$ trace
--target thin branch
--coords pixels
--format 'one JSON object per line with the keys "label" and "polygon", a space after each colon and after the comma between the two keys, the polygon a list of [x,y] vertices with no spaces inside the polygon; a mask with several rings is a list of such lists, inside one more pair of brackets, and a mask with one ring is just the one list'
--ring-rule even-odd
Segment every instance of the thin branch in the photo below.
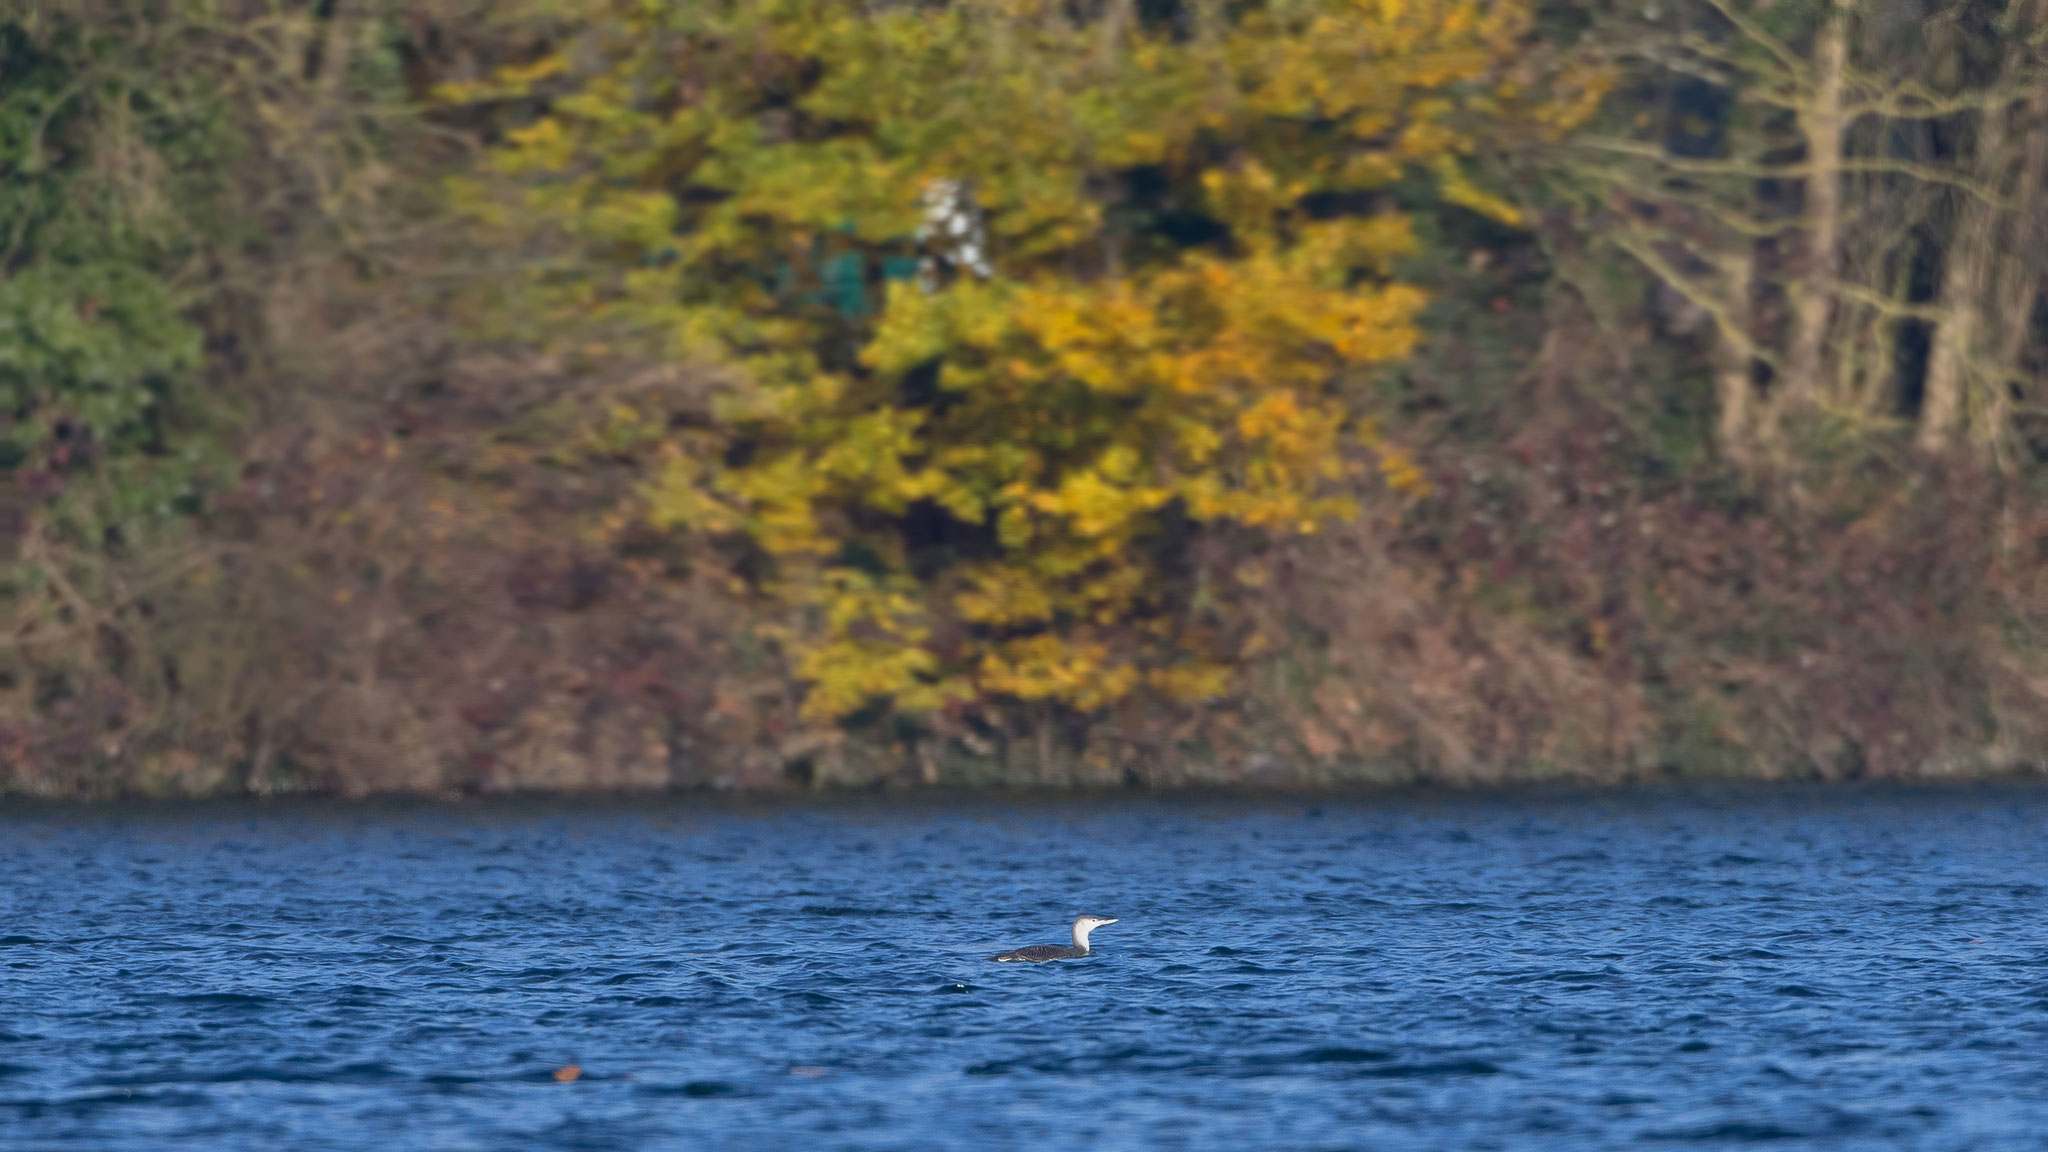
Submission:
{"label": "thin branch", "polygon": [[2002,85],[1970,92],[1943,96],[1935,94],[1915,80],[1891,84],[1873,84],[1872,88],[1882,93],[1877,98],[1847,103],[1844,114],[1852,119],[1873,115],[1891,119],[1936,119],[1971,111],[1989,113],[2022,99],[2033,90],[2033,84]]}
{"label": "thin branch", "polygon": [[1773,221],[1764,219],[1703,194],[1668,185],[1646,188],[1639,182],[1630,180],[1627,171],[1593,165],[1576,165],[1572,171],[1646,201],[1654,199],[1663,204],[1673,204],[1701,213],[1735,235],[1755,240],[1774,239],[1797,234],[1803,224],[1798,217],[1788,217]]}
{"label": "thin branch", "polygon": [[[1966,92],[1942,94],[1915,79],[1900,80],[1850,68],[1844,81],[1858,96],[1844,103],[1844,116],[1851,120],[1873,115],[1891,119],[1936,119],[1971,111],[1988,112],[2026,97],[2041,80],[2037,76]],[[1757,71],[1754,61],[1746,61],[1725,46],[1696,33],[1686,33],[1672,42],[1679,51],[1671,53],[1656,47],[1636,48],[1631,54],[1652,64],[1735,91],[1739,100],[1798,112],[1811,103],[1801,95],[1803,68],[1771,78],[1743,74]]]}
{"label": "thin branch", "polygon": [[1778,359],[1755,342],[1751,335],[1734,317],[1730,308],[1705,287],[1677,268],[1642,237],[1624,231],[1606,235],[1605,239],[1636,259],[1678,293],[1713,318],[1719,330],[1746,356],[1778,370]]}
{"label": "thin branch", "polygon": [[1888,319],[1912,319],[1938,323],[1952,315],[1952,309],[1938,306],[1916,305],[1900,301],[1862,285],[1837,280],[1826,283],[1827,290],[1839,297],[1866,306]]}
{"label": "thin branch", "polygon": [[1709,4],[1749,39],[1764,49],[1782,65],[1787,76],[1795,78],[1802,76],[1807,62],[1788,46],[1743,14],[1726,0],[1706,0]]}
{"label": "thin branch", "polygon": [[[1579,143],[1594,149],[1643,159],[1675,173],[1704,176],[1725,176],[1759,180],[1804,179],[1814,174],[1813,164],[1807,160],[1779,163],[1756,163],[1724,159],[1676,157],[1657,145],[1609,137],[1584,137]],[[1957,188],[1999,210],[2008,212],[2018,207],[1989,187],[1964,175],[1912,161],[1886,157],[1850,157],[1840,162],[1838,171],[1902,175],[1919,181]]]}

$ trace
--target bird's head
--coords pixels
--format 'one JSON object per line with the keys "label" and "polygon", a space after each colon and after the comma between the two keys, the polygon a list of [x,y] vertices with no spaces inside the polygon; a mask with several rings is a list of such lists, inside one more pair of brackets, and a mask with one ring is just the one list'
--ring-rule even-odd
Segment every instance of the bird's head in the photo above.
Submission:
{"label": "bird's head", "polygon": [[1074,923],[1073,932],[1076,940],[1084,949],[1087,945],[1089,934],[1098,927],[1118,922],[1118,918],[1089,915],[1080,915]]}

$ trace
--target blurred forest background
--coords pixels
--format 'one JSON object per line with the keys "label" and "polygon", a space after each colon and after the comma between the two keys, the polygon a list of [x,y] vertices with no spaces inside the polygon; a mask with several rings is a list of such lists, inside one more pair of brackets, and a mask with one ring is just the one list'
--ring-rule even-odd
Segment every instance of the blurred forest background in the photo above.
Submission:
{"label": "blurred forest background", "polygon": [[0,788],[51,795],[928,783],[1324,785],[1351,781],[1924,776],[2031,770],[2048,761],[2048,0],[0,0]]}

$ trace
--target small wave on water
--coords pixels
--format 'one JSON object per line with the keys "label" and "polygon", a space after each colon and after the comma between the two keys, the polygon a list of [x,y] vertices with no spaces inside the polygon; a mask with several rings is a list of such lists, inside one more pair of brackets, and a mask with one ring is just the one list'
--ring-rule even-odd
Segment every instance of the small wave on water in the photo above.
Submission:
{"label": "small wave on water", "polygon": [[[1308,1148],[2040,1148],[2048,1108],[2048,790],[1989,788],[1951,791],[1757,791],[1447,797],[1221,803],[1188,799],[718,806],[698,798],[623,804],[0,809],[0,1147],[15,1149],[526,1149],[1067,1147]],[[990,965],[994,951],[1062,940],[1077,911],[1117,916],[1085,961]]]}

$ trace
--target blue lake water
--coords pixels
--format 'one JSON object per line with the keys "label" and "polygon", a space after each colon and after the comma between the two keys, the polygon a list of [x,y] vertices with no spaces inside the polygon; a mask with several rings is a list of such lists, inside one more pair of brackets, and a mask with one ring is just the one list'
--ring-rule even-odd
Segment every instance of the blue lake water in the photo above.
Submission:
{"label": "blue lake water", "polygon": [[[691,798],[581,804],[234,804],[153,808],[0,808],[0,1144],[9,1149],[515,1149],[1087,1147],[1184,1148],[2041,1148],[2048,1127],[2048,789],[2015,786],[1941,791],[1777,789],[1267,800],[1134,799],[726,804]],[[1082,911],[1116,916],[1087,960],[997,965],[985,957],[1016,945],[1060,942]]]}

